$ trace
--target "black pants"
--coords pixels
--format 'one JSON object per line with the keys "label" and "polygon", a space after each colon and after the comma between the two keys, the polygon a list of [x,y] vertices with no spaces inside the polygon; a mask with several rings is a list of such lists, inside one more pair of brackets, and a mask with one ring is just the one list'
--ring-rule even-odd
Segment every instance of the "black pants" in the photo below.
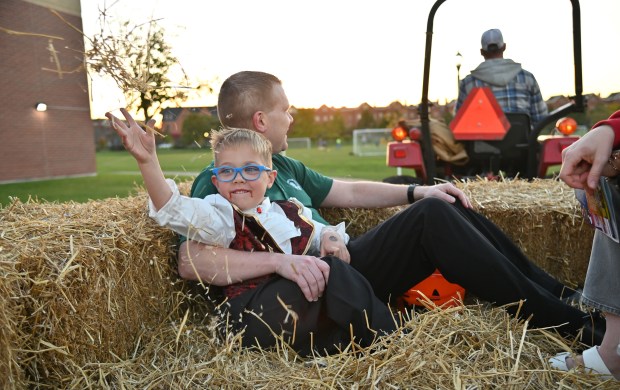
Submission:
{"label": "black pants", "polygon": [[[367,345],[377,334],[393,331],[396,327],[387,303],[430,275],[437,267],[448,281],[459,284],[475,296],[498,305],[502,305],[526,300],[518,313],[521,318],[532,317],[530,324],[534,327],[544,327],[565,324],[559,330],[567,334],[575,334],[584,324],[586,314],[575,308],[562,302],[560,298],[568,289],[529,260],[513,242],[494,224],[476,212],[435,198],[428,198],[417,202],[349,243],[351,266],[335,258],[324,258],[331,266],[327,288],[319,302],[307,302],[298,286],[289,280],[277,277],[229,301],[229,317],[235,330],[245,329],[243,346],[259,345],[264,348],[275,344],[274,335],[281,336],[302,354],[307,354],[313,349],[319,352],[332,352],[335,346],[345,346],[350,342],[352,329],[358,344]],[[296,323],[281,301],[299,316]],[[517,306],[510,306],[509,312],[516,315]]]}
{"label": "black pants", "polygon": [[388,307],[376,297],[368,281],[352,267],[334,256],[322,258],[330,265],[330,272],[327,286],[321,298],[315,302],[308,302],[296,283],[282,277],[276,276],[254,289],[245,292],[229,301],[227,310],[233,329],[237,331],[244,329],[242,344],[246,347],[259,345],[264,348],[275,345],[277,336],[285,341],[300,354],[309,355],[313,350],[319,354],[335,352],[339,347],[344,349],[352,340],[352,334],[356,343],[362,346],[367,346],[379,335],[396,330],[396,324]]}
{"label": "black pants", "polygon": [[[367,278],[379,299],[385,301],[396,298],[413,286],[427,277],[437,268],[448,281],[458,284],[479,298],[500,305],[526,300],[518,315],[522,318],[532,317],[530,324],[535,327],[553,326],[568,323],[560,329],[569,334],[573,334],[584,325],[585,313],[561,301],[562,295],[566,296],[569,289],[530,261],[514,243],[493,223],[473,210],[464,208],[459,202],[453,205],[435,198],[428,198],[419,201],[349,243],[349,250],[352,258],[351,265]],[[517,307],[507,309],[515,314]]]}

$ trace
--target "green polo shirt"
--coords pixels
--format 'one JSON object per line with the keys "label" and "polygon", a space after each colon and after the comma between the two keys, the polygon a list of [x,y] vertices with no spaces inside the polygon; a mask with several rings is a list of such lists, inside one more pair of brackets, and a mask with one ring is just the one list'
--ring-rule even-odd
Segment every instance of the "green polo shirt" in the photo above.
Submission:
{"label": "green polo shirt", "polygon": [[[278,173],[274,185],[267,191],[266,195],[272,200],[286,200],[293,197],[300,201],[306,207],[311,209],[314,219],[325,224],[328,224],[320,215],[316,209],[321,205],[332,187],[333,179],[325,176],[307,167],[299,161],[276,153],[273,157],[273,167]],[[190,196],[194,197],[203,198],[209,195],[218,193],[211,180],[213,164],[212,161],[211,164],[201,172],[195,180],[192,186]],[[185,241],[185,237],[181,237],[181,242]]]}

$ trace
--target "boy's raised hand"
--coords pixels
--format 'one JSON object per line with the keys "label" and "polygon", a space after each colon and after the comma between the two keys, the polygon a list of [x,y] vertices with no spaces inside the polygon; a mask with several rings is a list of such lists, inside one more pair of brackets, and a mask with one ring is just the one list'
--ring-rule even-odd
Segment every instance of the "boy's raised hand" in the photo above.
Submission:
{"label": "boy's raised hand", "polygon": [[172,191],[166,182],[157,157],[153,126],[154,126],[154,120],[150,120],[146,125],[147,131],[141,128],[132,117],[124,108],[119,109],[127,121],[127,124],[118,119],[110,113],[106,113],[106,117],[112,122],[112,126],[122,139],[125,149],[133,155],[137,162],[144,180],[145,185],[155,209],[159,210],[168,202],[172,195]]}
{"label": "boy's raised hand", "polygon": [[[126,109],[122,108],[120,110],[127,122],[127,124],[117,118],[109,112],[104,115],[111,121],[112,126],[117,133],[121,138],[125,149],[130,152],[139,163],[146,163],[152,160],[153,156],[156,152],[155,134],[154,131],[146,131],[140,127]],[[151,119],[146,125],[148,129],[153,128],[155,121]]]}

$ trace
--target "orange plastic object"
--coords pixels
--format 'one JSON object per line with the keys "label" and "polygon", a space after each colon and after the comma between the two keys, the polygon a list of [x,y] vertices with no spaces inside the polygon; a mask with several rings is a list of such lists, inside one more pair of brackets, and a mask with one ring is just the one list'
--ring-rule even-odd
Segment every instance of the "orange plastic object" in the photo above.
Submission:
{"label": "orange plastic object", "polygon": [[426,181],[426,172],[420,143],[411,141],[409,142],[389,142],[387,148],[387,166],[394,167],[410,168],[416,170],[416,176]]}
{"label": "orange plastic object", "polygon": [[450,125],[456,140],[499,140],[503,139],[509,128],[510,124],[489,87],[475,87],[468,95],[463,105],[459,110]]}
{"label": "orange plastic object", "polygon": [[404,301],[411,305],[426,306],[422,303],[430,299],[436,306],[447,307],[451,307],[459,305],[465,297],[465,289],[459,285],[448,282],[437,269],[430,276],[407,291],[402,297]]}

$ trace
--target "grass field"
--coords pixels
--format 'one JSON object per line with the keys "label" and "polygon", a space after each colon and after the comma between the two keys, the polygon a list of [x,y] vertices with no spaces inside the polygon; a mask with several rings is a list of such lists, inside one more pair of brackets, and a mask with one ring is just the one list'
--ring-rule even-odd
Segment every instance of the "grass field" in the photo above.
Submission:
{"label": "grass field", "polygon": [[[16,197],[24,201],[31,197],[41,200],[65,202],[71,200],[78,202],[84,202],[90,199],[102,199],[110,197],[125,197],[135,193],[143,183],[133,158],[126,151],[104,151],[96,154],[97,176],[4,184],[0,184],[0,205],[6,206],[10,201],[9,197]],[[349,144],[338,149],[333,147],[326,150],[308,149],[290,149],[286,155],[299,160],[316,170],[328,176],[342,178],[374,180],[379,181],[386,177],[395,175],[396,170],[386,166],[384,156],[368,157],[358,157],[351,154],[352,148]],[[173,149],[158,151],[161,165],[167,176],[180,182],[192,180],[212,159],[211,150],[178,150]]]}

